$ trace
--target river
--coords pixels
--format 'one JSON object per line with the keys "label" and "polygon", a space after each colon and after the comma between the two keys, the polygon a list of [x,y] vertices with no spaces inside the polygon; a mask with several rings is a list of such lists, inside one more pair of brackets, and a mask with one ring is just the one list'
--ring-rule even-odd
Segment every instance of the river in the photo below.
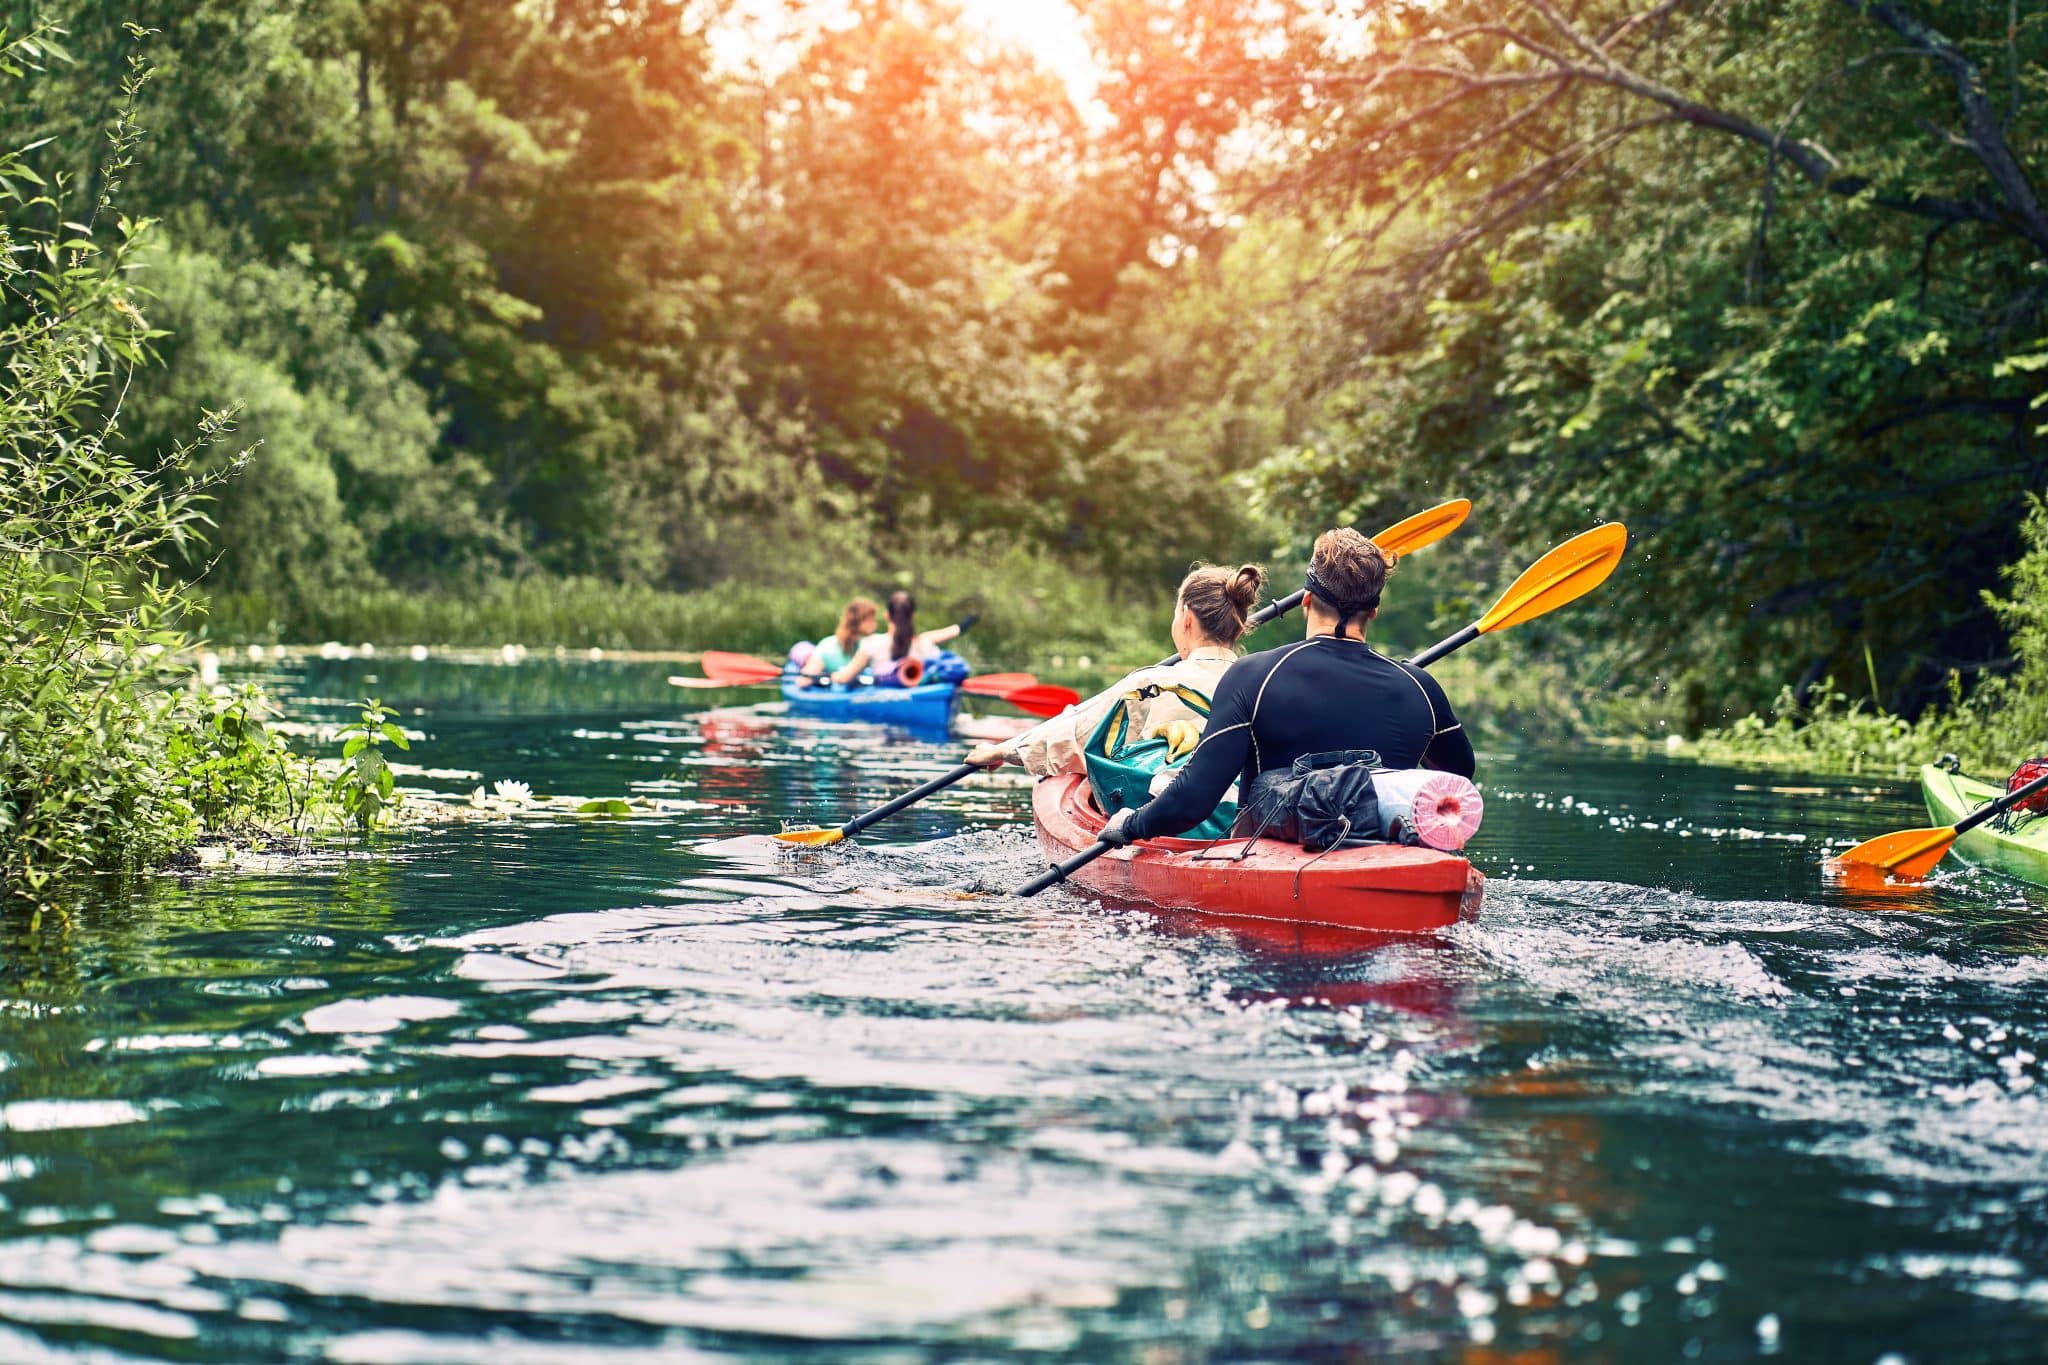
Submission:
{"label": "river", "polygon": [[311,662],[267,675],[304,713],[337,717],[365,691],[404,706],[426,785],[661,797],[673,807],[619,822],[560,817],[445,826],[279,871],[162,877],[38,929],[0,923],[0,1361],[643,1362],[730,1356],[886,1361],[1044,1355],[1094,1359],[2041,1360],[2048,1335],[2047,895],[1959,867],[1894,898],[1829,891],[1814,866],[1826,846],[1926,820],[1906,784],[1742,771],[1587,751],[1481,750],[1488,819],[1471,852],[1490,879],[1480,918],[1437,937],[1384,941],[1250,932],[1056,892],[1025,902],[1002,893],[1039,868],[1022,780],[970,782],[832,853],[780,858],[746,835],[850,814],[957,762],[958,746],[670,696],[659,666],[541,661],[504,669],[365,659]]}

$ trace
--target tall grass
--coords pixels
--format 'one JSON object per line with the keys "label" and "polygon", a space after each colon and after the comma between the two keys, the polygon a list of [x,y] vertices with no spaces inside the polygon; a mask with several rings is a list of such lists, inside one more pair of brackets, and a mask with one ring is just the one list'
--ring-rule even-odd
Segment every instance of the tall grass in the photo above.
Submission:
{"label": "tall grass", "polygon": [[626,649],[728,649],[780,656],[792,643],[830,633],[848,596],[863,594],[880,600],[898,585],[912,588],[918,598],[918,625],[931,629],[977,611],[982,617],[960,647],[985,666],[1031,667],[1053,656],[1138,659],[1157,654],[1168,630],[1173,584],[1154,585],[1156,592],[1114,592],[1097,577],[1019,547],[927,559],[910,575],[847,573],[842,581],[787,584],[734,583],[685,593],[578,578],[530,577],[492,582],[474,591],[411,591],[389,588],[335,592],[316,601],[251,594],[215,594],[210,600],[204,632],[221,644],[351,642]]}

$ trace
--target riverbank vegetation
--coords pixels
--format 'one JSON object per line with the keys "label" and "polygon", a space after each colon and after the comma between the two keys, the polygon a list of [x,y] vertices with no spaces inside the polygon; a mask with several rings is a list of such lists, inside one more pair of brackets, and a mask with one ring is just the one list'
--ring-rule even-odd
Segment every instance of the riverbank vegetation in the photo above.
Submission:
{"label": "riverbank vegetation", "polygon": [[1853,697],[1829,679],[1803,699],[1787,687],[1768,715],[1754,714],[1701,736],[1687,751],[1701,757],[1734,762],[1762,762],[1807,769],[1906,775],[1940,755],[1954,754],[1968,771],[1995,776],[2010,772],[2024,759],[2048,754],[2048,502],[2036,497],[2023,526],[2026,553],[2005,571],[2006,592],[1985,594],[1986,603],[2008,630],[2013,652],[2004,670],[1966,694],[1960,672],[1952,678],[1949,703],[1912,719],[1884,709],[1873,678],[1870,698]]}
{"label": "riverbank vegetation", "polygon": [[[0,153],[0,515],[0,879],[0,900],[47,908],[62,882],[90,873],[129,873],[187,852],[198,839],[299,836],[349,820],[366,833],[381,811],[364,792],[390,796],[388,779],[358,763],[329,777],[268,726],[277,711],[259,691],[194,686],[183,623],[197,608],[193,586],[170,566],[204,551],[208,505],[244,467],[232,409],[199,410],[191,427],[139,459],[123,430],[129,401],[165,334],[146,319],[133,279],[156,226],[123,210],[144,132],[141,114],[152,69],[136,50],[125,54],[101,155],[89,175],[34,165],[46,138]],[[70,54],[46,25],[0,40],[0,79],[32,84]],[[148,35],[126,28],[132,50]]]}
{"label": "riverbank vegetation", "polygon": [[[1598,520],[1625,519],[1637,544],[1603,592],[1506,640],[1497,679],[1556,678],[1558,714],[1648,716],[1751,754],[1901,755],[1934,744],[1991,757],[2041,748],[2028,631],[2041,601],[2021,533],[2027,494],[2048,485],[2041,422],[2048,228],[2036,171],[2048,144],[2048,15],[1962,1],[1340,5],[1321,0],[1084,0],[1043,8],[1090,55],[1055,72],[946,0],[840,0],[779,6],[677,0],[186,0],[152,23],[153,78],[120,86],[137,35],[105,0],[40,0],[34,51],[15,46],[34,145],[10,161],[8,213],[53,236],[117,184],[128,221],[91,220],[100,304],[65,316],[135,383],[78,389],[74,414],[163,506],[203,495],[128,573],[100,557],[133,638],[66,664],[65,695],[101,698],[105,661],[175,628],[241,644],[275,639],[773,650],[828,628],[845,596],[911,586],[929,619],[979,609],[975,651],[1004,667],[1061,654],[1140,658],[1189,559],[1291,561],[1323,524],[1381,524],[1455,494],[1479,504],[1470,529],[1431,553],[1440,624],[1462,624],[1462,584],[1498,584],[1544,547]],[[62,215],[30,202],[63,177],[76,189]],[[32,290],[14,290],[6,325],[33,328]],[[1470,711],[1508,703],[1477,674]],[[163,707],[161,680],[135,683],[136,706]]]}

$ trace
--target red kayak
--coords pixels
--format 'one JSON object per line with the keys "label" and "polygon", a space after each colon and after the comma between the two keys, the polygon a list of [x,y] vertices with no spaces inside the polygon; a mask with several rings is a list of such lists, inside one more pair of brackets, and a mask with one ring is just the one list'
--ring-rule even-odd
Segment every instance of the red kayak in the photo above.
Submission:
{"label": "red kayak", "polygon": [[[1076,872],[1071,880],[1105,897],[1236,918],[1292,922],[1385,933],[1422,933],[1477,916],[1485,879],[1464,857],[1423,847],[1377,845],[1313,854],[1294,844],[1265,839],[1253,841],[1249,855],[1238,860],[1246,840],[1196,841],[1169,838],[1149,840],[1108,853]],[[1045,779],[1034,787],[1033,808],[1041,847],[1054,862],[1063,860],[1094,844],[1106,820],[1095,805],[1085,776],[1068,774]]]}

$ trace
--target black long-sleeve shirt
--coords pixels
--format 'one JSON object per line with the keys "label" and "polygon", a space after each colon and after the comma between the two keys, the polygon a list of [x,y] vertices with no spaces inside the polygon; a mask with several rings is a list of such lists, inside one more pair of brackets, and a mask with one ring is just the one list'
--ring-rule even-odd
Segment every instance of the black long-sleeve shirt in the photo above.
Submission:
{"label": "black long-sleeve shirt", "polygon": [[1227,671],[1218,686],[1204,734],[1193,757],[1165,790],[1135,813],[1128,828],[1134,838],[1169,836],[1191,828],[1209,816],[1235,780],[1244,793],[1261,771],[1290,768],[1299,756],[1336,750],[1372,749],[1390,769],[1430,766],[1468,777],[1475,771],[1474,752],[1440,685],[1421,668],[1387,658],[1357,639],[1319,636],[1241,658]]}

